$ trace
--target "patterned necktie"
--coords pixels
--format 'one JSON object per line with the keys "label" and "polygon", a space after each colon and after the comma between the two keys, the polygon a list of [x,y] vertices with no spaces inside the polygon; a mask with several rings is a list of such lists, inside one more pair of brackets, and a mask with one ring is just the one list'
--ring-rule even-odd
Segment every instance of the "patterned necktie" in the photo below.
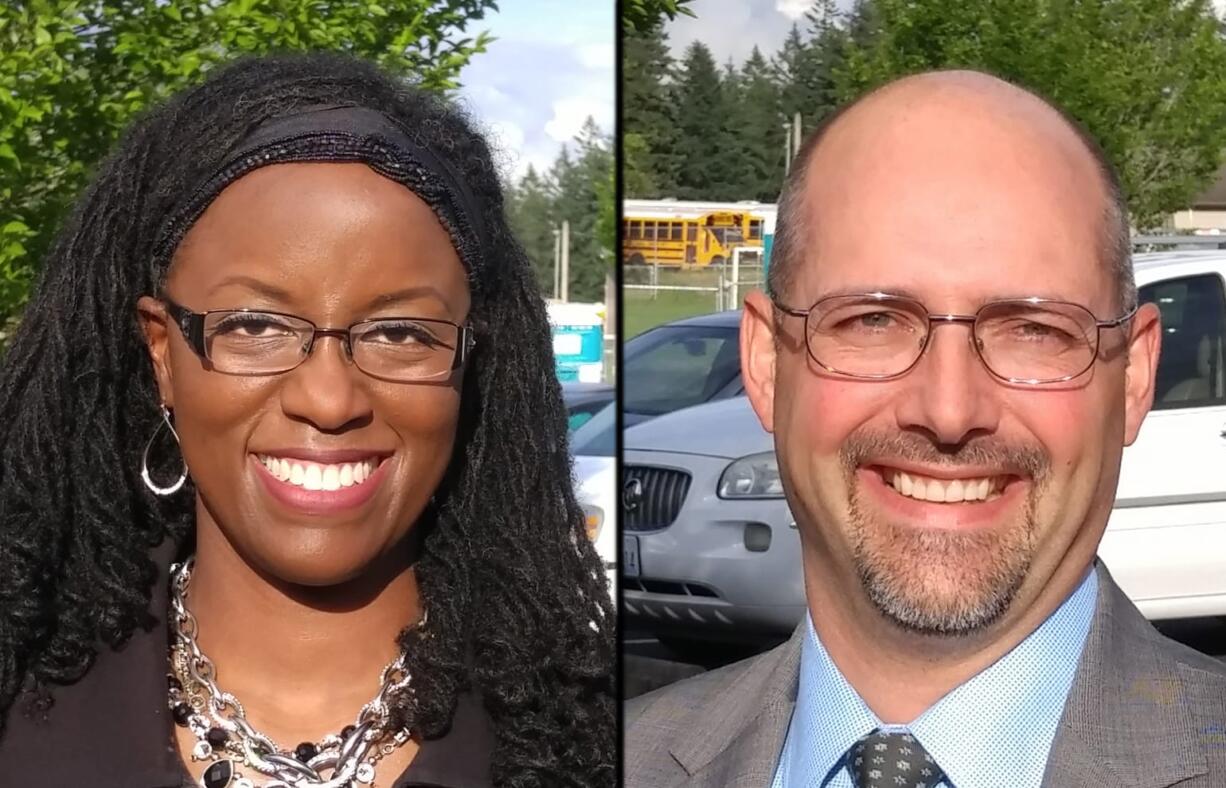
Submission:
{"label": "patterned necktie", "polygon": [[912,735],[905,733],[889,733],[877,730],[859,739],[849,751],[849,768],[855,788],[935,788],[944,777],[942,770]]}

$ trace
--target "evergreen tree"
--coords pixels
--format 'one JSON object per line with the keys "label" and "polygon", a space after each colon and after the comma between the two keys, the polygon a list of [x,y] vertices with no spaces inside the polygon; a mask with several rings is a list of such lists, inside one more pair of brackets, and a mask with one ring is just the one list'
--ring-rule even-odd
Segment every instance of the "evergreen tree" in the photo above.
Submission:
{"label": "evergreen tree", "polygon": [[622,166],[625,195],[629,197],[650,198],[673,196],[676,189],[678,166],[676,147],[677,134],[675,109],[668,83],[673,64],[661,24],[655,24],[641,32],[627,33],[623,39],[622,128]]}
{"label": "evergreen tree", "polygon": [[735,138],[727,129],[729,102],[725,101],[724,89],[710,50],[700,42],[694,42],[687,48],[676,88],[677,125],[678,133],[677,148],[682,165],[676,196],[681,199],[712,200],[736,199],[732,182],[735,176]]}
{"label": "evergreen tree", "polygon": [[773,66],[780,97],[780,113],[789,122],[798,111],[801,115],[803,131],[814,127],[818,121],[828,113],[829,107],[820,82],[819,67],[820,61],[810,43],[803,38],[798,26],[794,24],[790,30],[774,60]]}
{"label": "evergreen tree", "polygon": [[780,111],[780,93],[770,65],[755,45],[741,72],[733,114],[741,165],[738,186],[739,199],[752,199],[772,202],[777,198],[783,179],[785,133],[782,127],[784,118]]}
{"label": "evergreen tree", "polygon": [[568,146],[561,152],[550,173],[551,179],[556,185],[552,215],[558,227],[564,219],[569,222],[569,298],[573,301],[602,301],[604,297],[604,281],[606,272],[612,264],[613,253],[603,241],[599,224],[602,196],[614,162],[609,140],[590,117],[575,140],[576,157],[572,159]]}
{"label": "evergreen tree", "polygon": [[555,198],[553,186],[530,165],[520,182],[509,187],[507,193],[508,219],[517,238],[524,247],[536,273],[542,292],[552,296],[554,284],[554,234],[553,209]]}

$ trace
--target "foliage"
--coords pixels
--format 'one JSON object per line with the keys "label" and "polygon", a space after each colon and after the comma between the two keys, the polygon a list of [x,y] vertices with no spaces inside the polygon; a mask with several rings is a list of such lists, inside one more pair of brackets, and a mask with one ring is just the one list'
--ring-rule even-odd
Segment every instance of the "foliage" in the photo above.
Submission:
{"label": "foliage", "polygon": [[623,0],[621,5],[623,30],[627,33],[643,32],[662,23],[664,18],[671,20],[676,18],[679,13],[693,18],[695,15],[691,9],[683,7],[692,0]]}
{"label": "foliage", "polygon": [[673,63],[661,24],[625,36],[623,40],[623,187],[627,197],[715,200],[776,199],[784,177],[784,124],[800,111],[803,129],[809,129],[832,111],[838,99],[838,77],[853,43],[866,39],[871,29],[867,0],[855,3],[850,13],[839,12],[837,0],[819,0],[807,15],[807,34],[794,26],[778,52],[768,59],[757,47],[741,67],[730,64],[717,71],[709,49],[699,41],[689,47],[681,64]]}
{"label": "foliage", "polygon": [[734,199],[752,199],[770,202],[775,200],[780,188],[786,136],[780,119],[788,116],[781,110],[782,96],[770,65],[755,46],[739,75],[729,113],[729,128],[736,142],[737,158],[741,165],[734,186]]}
{"label": "foliage", "polygon": [[568,295],[571,301],[603,302],[605,277],[611,266],[616,246],[617,225],[615,215],[614,158],[611,141],[589,117],[571,145],[564,147],[547,173],[541,175],[532,167],[506,190],[510,225],[533,263],[542,292],[551,297],[554,291],[554,256],[555,232],[568,220],[570,242]]}
{"label": "foliage", "polygon": [[674,195],[681,166],[677,151],[678,132],[676,108],[669,83],[674,65],[668,50],[667,39],[659,24],[642,32],[628,33],[623,37],[622,60],[623,85],[622,96],[622,169],[625,194],[636,197],[654,198]]}
{"label": "foliage", "polygon": [[1159,224],[1165,215],[1186,206],[1211,181],[1226,143],[1226,45],[1208,0],[964,0],[956,5],[935,0],[875,0],[881,31],[873,45],[856,52],[840,86],[846,98],[900,75],[933,68],[968,67],[990,71],[1046,95],[1084,125],[1097,138],[1120,171],[1134,224],[1145,229]]}
{"label": "foliage", "polygon": [[[692,47],[681,70],[670,67],[666,36],[657,28],[627,37],[624,98],[626,196],[710,199],[774,199],[783,177],[783,124],[800,111],[804,130],[811,130],[839,104],[896,77],[923,70],[956,67],[985,69],[1052,99],[1089,130],[1119,169],[1135,225],[1150,229],[1171,212],[1185,207],[1211,182],[1226,144],[1226,42],[1209,0],[901,0],[857,0],[846,13],[835,0],[817,0],[806,15],[807,29],[794,27],[771,58],[769,79],[763,74],[757,53],[732,73],[715,74],[720,89],[711,85],[711,74],[695,65]],[[724,178],[712,176],[717,139],[727,160],[717,168]],[[686,92],[699,90],[707,109]]]}
{"label": "foliage", "polygon": [[724,82],[721,78],[709,49],[700,42],[694,42],[687,49],[677,79],[675,94],[678,158],[684,165],[685,177],[679,182],[675,196],[680,199],[729,199],[734,188],[732,168],[736,157],[731,154],[733,138],[728,131],[726,116],[731,105]]}
{"label": "foliage", "polygon": [[498,5],[493,0],[289,0],[20,0],[0,5],[0,320],[12,318],[24,303],[31,280],[69,206],[96,165],[135,115],[177,90],[199,81],[213,66],[241,54],[291,50],[340,50],[367,57],[431,89],[452,90],[462,67],[491,41],[487,34],[462,35],[467,26]]}

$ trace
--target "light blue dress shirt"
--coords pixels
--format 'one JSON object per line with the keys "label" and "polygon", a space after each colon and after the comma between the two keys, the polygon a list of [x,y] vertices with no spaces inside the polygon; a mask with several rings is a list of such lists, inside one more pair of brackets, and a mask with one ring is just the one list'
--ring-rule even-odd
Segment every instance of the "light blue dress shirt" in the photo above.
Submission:
{"label": "light blue dress shirt", "polygon": [[1092,620],[1097,596],[1097,576],[1093,568],[1069,598],[1025,640],[991,666],[950,692],[907,726],[882,724],[830,659],[807,616],[807,635],[803,641],[797,700],[771,788],[852,788],[851,778],[843,759],[856,740],[876,729],[912,733],[947,775],[939,788],[1039,788],[1054,737]]}

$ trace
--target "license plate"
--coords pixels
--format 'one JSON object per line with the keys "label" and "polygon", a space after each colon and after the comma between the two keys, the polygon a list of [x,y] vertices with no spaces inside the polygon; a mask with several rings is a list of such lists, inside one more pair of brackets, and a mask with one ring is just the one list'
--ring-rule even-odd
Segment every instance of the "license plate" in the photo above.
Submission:
{"label": "license plate", "polygon": [[623,536],[622,547],[622,565],[621,572],[623,577],[632,578],[637,578],[640,574],[640,557],[638,536]]}

